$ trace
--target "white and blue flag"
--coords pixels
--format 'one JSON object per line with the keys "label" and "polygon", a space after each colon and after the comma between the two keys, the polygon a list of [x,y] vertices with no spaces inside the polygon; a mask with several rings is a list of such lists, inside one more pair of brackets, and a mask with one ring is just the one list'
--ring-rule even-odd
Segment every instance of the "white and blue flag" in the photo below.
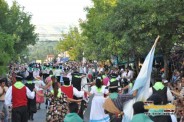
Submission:
{"label": "white and blue flag", "polygon": [[124,111],[124,115],[122,121],[123,122],[130,122],[133,116],[133,107],[132,109],[133,104],[137,101],[146,101],[146,100],[148,97],[150,82],[152,69],[153,60],[154,56],[155,48],[159,38],[159,35],[156,39],[154,44],[151,49],[146,58],[138,75],[138,76],[135,81],[132,91],[138,90],[137,97],[125,103],[123,113]]}

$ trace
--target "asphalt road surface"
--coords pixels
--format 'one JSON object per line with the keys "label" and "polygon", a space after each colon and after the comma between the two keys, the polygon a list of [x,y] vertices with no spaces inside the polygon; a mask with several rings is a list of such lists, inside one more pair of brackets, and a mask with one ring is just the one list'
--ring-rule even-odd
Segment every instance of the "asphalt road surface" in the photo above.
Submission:
{"label": "asphalt road surface", "polygon": [[28,122],[45,122],[46,115],[46,111],[45,104],[46,103],[41,104],[41,109],[36,112],[38,113],[35,113],[33,118],[35,119],[33,121],[29,120]]}

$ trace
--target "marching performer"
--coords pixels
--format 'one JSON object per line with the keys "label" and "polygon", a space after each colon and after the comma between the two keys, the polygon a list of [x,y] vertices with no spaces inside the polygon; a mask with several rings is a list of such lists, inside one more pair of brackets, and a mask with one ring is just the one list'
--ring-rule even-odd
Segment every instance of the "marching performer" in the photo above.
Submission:
{"label": "marching performer", "polygon": [[5,96],[5,104],[9,106],[12,104],[12,121],[15,122],[26,122],[28,121],[27,110],[27,101],[28,103],[27,97],[31,99],[34,99],[35,95],[35,93],[33,90],[32,92],[22,83],[22,79],[24,79],[20,76],[16,76],[16,82],[10,87],[9,88]]}

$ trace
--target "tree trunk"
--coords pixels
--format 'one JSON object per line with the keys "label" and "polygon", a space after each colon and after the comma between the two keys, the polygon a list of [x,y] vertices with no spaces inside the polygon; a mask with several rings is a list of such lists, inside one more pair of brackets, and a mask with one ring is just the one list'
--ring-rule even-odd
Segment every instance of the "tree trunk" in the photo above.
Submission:
{"label": "tree trunk", "polygon": [[137,57],[134,50],[132,50],[132,53],[133,57],[136,70],[136,75],[138,75],[139,71],[139,60],[138,55]]}
{"label": "tree trunk", "polygon": [[164,60],[164,71],[165,79],[168,79],[168,56],[164,54],[163,58]]}

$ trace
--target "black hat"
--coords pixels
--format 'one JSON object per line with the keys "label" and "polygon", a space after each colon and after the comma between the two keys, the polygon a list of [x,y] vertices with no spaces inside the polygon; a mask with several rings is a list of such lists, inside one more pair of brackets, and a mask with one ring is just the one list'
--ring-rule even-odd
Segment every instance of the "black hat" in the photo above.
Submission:
{"label": "black hat", "polygon": [[111,77],[116,78],[114,77],[118,77],[118,75],[114,73],[113,74],[112,72]]}
{"label": "black hat", "polygon": [[23,77],[18,75],[16,75],[16,81],[22,81],[23,79]]}
{"label": "black hat", "polygon": [[28,81],[34,80],[33,73],[31,72],[29,72],[29,74],[26,78],[27,82]]}
{"label": "black hat", "polygon": [[162,82],[162,77],[160,76],[158,76],[155,78],[155,82]]}
{"label": "black hat", "polygon": [[70,83],[70,79],[67,77],[63,77],[63,80],[65,85],[69,85]]}

